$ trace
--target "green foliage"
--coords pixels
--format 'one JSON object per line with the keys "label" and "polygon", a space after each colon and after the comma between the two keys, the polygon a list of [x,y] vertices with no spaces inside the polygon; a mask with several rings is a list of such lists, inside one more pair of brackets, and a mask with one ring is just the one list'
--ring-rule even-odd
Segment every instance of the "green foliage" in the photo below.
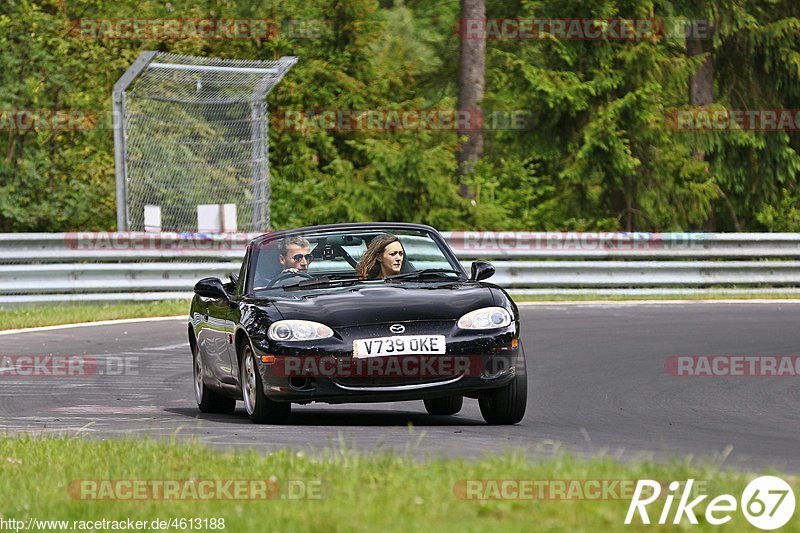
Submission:
{"label": "green foliage", "polygon": [[[471,198],[459,197],[455,176],[458,139],[454,131],[357,131],[319,127],[283,128],[273,120],[270,135],[273,228],[355,220],[403,220],[429,223],[444,229],[549,230],[798,230],[799,210],[800,132],[744,131],[681,132],[670,128],[668,113],[687,107],[689,79],[705,56],[687,57],[685,38],[673,33],[656,38],[631,41],[597,40],[488,40],[484,112],[507,111],[527,115],[526,129],[486,129],[484,156],[467,180]],[[270,96],[270,112],[329,110],[454,110],[460,39],[457,33],[459,2],[426,0],[275,0],[267,5],[233,0],[8,0],[0,6],[0,109],[79,110],[99,116],[97,127],[79,131],[5,131],[0,128],[0,231],[42,231],[112,229],[115,225],[113,141],[109,118],[111,86],[141,51],[151,49],[187,54],[263,59],[296,54],[301,60]],[[719,1],[681,0],[486,0],[488,18],[665,18],[709,21],[714,77],[714,109],[800,109],[800,4],[792,0]],[[281,33],[273,39],[144,41],[76,38],[65,31],[71,19],[118,18],[269,18],[283,25],[296,20],[309,35]],[[204,187],[226,189],[231,178],[223,163],[209,170]]]}
{"label": "green foliage", "polygon": [[756,216],[758,221],[769,231],[780,232],[800,232],[800,196],[796,188],[791,190],[787,189],[782,189],[779,194],[780,200],[777,205],[767,204],[763,206]]}

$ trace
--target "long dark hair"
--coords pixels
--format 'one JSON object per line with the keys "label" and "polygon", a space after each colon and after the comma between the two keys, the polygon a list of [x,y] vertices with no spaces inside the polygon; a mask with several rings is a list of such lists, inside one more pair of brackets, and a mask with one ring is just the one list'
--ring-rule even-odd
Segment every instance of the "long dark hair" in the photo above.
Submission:
{"label": "long dark hair", "polygon": [[[379,262],[386,247],[393,242],[400,242],[399,238],[393,235],[381,235],[372,239],[356,267],[356,271],[360,279],[377,279],[380,275],[380,266]],[[405,264],[406,259],[404,253],[403,264]]]}

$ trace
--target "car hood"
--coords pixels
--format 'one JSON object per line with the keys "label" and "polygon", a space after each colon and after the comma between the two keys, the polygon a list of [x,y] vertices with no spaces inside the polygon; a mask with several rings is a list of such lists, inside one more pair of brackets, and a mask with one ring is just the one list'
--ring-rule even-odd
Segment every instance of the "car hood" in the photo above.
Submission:
{"label": "car hood", "polygon": [[493,297],[489,288],[473,283],[450,283],[444,284],[436,283],[370,286],[348,286],[331,289],[287,293],[271,300],[284,319],[301,319],[321,322],[333,328],[360,325],[419,320],[456,320],[469,311],[494,305]]}

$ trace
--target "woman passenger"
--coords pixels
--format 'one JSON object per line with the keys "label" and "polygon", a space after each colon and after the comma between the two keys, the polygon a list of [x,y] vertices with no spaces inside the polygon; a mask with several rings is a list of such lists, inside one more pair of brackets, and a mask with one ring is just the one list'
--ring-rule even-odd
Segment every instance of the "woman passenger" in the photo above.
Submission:
{"label": "woman passenger", "polygon": [[359,262],[357,266],[356,271],[360,278],[365,279],[380,279],[400,273],[405,261],[405,251],[398,237],[391,235],[382,235],[377,237],[373,238]]}

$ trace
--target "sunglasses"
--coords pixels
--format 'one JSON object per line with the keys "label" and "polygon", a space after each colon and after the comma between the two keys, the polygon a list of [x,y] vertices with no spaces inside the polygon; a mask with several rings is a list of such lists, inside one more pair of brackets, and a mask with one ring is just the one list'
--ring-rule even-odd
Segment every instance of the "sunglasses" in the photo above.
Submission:
{"label": "sunglasses", "polygon": [[295,262],[300,262],[304,257],[308,263],[312,262],[314,258],[313,254],[308,253],[310,254],[296,254],[294,255],[289,258]]}

